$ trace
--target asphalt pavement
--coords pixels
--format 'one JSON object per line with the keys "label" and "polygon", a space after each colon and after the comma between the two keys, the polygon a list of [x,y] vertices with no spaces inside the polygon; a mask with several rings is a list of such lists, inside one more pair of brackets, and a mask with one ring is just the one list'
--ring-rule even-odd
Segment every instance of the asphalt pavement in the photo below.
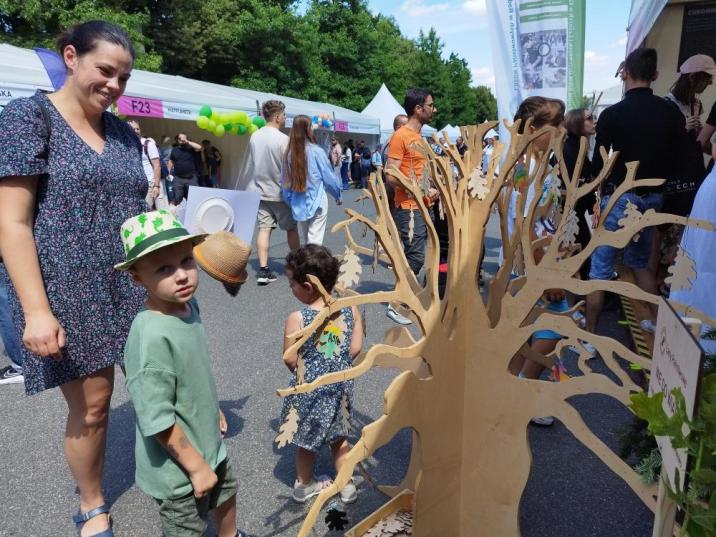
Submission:
{"label": "asphalt pavement", "polygon": [[[220,404],[228,419],[227,450],[238,478],[238,526],[246,532],[261,537],[296,535],[307,509],[289,499],[294,478],[293,447],[278,450],[273,443],[282,403],[275,390],[288,385],[290,374],[281,361],[283,324],[287,314],[299,307],[282,272],[282,261],[288,250],[284,233],[276,230],[272,239],[271,264],[279,280],[267,286],[257,286],[253,278],[258,267],[255,256],[251,257],[250,280],[235,298],[230,297],[219,283],[202,274],[197,296],[209,339]],[[530,426],[528,431],[533,457],[533,469],[519,510],[523,537],[569,537],[573,536],[648,537],[654,517],[628,487],[558,422],[547,428]],[[75,535],[71,518],[79,499],[63,457],[62,444],[66,407],[58,389],[27,398],[21,385],[0,385],[0,537],[62,537]],[[112,507],[116,537],[160,536],[156,504],[134,485],[134,413],[124,385],[124,379],[118,369],[111,411],[105,477],[106,498]],[[629,411],[605,396],[582,396],[571,401],[597,435],[616,451],[616,431],[629,421]],[[374,369],[355,383],[355,419],[364,425],[382,415],[383,392],[398,371]],[[365,466],[373,479],[380,484],[398,483],[407,465],[411,435],[403,430],[392,442],[378,451]],[[359,501],[347,508],[351,524],[363,519],[388,499],[357,475]],[[381,340],[385,330],[393,326],[381,306],[365,306],[368,345]],[[392,273],[382,264],[373,273],[369,258],[363,258],[363,274],[359,290],[368,291],[391,286]],[[492,222],[489,227],[485,267],[488,272],[496,270],[498,229]],[[627,338],[613,313],[603,316],[602,331],[626,342]],[[325,244],[337,254],[344,250],[343,234],[327,234]],[[316,474],[334,473],[327,450],[318,458]],[[329,226],[343,218],[343,212],[330,201]],[[314,535],[342,535],[319,522]],[[345,206],[356,207],[357,191],[347,192]],[[370,204],[358,201],[358,208],[372,215]],[[373,239],[357,230],[356,237],[368,243]]]}

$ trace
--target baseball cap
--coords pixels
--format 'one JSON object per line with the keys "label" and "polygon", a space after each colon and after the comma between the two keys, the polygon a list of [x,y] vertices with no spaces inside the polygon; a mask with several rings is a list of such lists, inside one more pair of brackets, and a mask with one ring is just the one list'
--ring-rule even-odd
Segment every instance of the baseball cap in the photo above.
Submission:
{"label": "baseball cap", "polygon": [[716,63],[711,56],[704,54],[697,54],[690,57],[680,66],[679,71],[681,74],[685,74],[701,72],[705,72],[716,76]]}

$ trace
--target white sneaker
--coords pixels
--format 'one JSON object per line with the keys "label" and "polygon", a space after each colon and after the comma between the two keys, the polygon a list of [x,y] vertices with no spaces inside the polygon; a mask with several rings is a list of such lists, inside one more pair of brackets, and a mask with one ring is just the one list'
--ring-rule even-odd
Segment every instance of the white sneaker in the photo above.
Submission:
{"label": "white sneaker", "polygon": [[386,316],[393,321],[398,324],[403,325],[408,325],[412,324],[412,321],[399,313],[390,305],[388,305],[386,311]]}
{"label": "white sneaker", "polygon": [[549,426],[553,425],[554,421],[554,418],[550,416],[546,416],[542,417],[537,417],[530,419],[531,423],[540,426]]}
{"label": "white sneaker", "polygon": [[640,327],[642,331],[647,332],[651,334],[655,334],[656,328],[655,324],[649,319],[645,319],[641,321],[640,322]]}
{"label": "white sneaker", "polygon": [[24,377],[22,371],[19,371],[10,365],[0,369],[0,384],[24,383]]}
{"label": "white sneaker", "polygon": [[[596,357],[597,351],[595,347],[591,343],[584,341],[580,340],[580,344],[587,352],[589,356],[586,358],[590,359]],[[573,345],[569,345],[569,349],[578,355],[583,351],[579,346]]]}
{"label": "white sneaker", "polygon": [[577,323],[579,327],[584,328],[585,328],[586,324],[586,319],[584,315],[579,311],[575,311],[572,316],[572,317]]}
{"label": "white sneaker", "polygon": [[357,490],[355,485],[352,479],[341,489],[340,494],[341,501],[345,504],[349,504],[354,503],[357,499]]}

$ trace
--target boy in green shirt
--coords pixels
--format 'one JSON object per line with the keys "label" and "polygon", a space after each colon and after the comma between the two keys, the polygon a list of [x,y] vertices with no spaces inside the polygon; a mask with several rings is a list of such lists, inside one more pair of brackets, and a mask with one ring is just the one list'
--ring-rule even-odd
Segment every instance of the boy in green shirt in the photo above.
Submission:
{"label": "boy in green shirt", "polygon": [[242,537],[236,528],[236,482],[222,440],[227,424],[219,408],[215,384],[209,363],[207,337],[200,320],[197,302],[193,297],[198,283],[198,271],[193,256],[193,246],[202,240],[205,235],[190,235],[168,211],[158,210],[129,219],[122,225],[121,232],[127,260],[114,268],[129,270],[134,280],[148,291],[145,307],[134,319],[125,347],[126,385],[136,411],[136,481],[139,487],[157,500],[164,537],[204,536],[206,530],[210,511],[220,537]]}

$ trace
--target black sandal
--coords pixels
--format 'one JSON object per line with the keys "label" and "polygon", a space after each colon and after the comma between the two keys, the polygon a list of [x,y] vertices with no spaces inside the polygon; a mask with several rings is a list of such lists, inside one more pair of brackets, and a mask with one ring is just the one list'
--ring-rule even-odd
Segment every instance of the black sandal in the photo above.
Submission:
{"label": "black sandal", "polygon": [[115,537],[112,528],[112,520],[109,514],[109,508],[104,504],[83,514],[79,510],[77,514],[73,516],[73,522],[75,523],[77,532],[77,537],[81,537],[81,531],[85,523],[91,519],[102,514],[108,514],[109,528],[93,535],[88,537]]}

